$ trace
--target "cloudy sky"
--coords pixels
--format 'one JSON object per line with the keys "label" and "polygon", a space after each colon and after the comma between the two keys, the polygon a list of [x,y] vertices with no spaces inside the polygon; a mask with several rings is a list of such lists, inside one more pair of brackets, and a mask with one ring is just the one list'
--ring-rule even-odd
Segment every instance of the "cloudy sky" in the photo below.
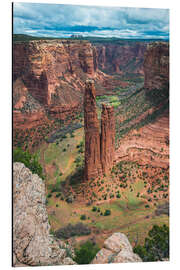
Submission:
{"label": "cloudy sky", "polygon": [[126,8],[108,7],[80,6],[71,5],[26,3],[14,3],[14,11],[13,15],[14,27],[14,33],[19,34],[27,34],[35,36],[60,37],[68,37],[74,34],[80,34],[84,36],[113,37],[124,38],[154,38],[169,39],[169,9]]}

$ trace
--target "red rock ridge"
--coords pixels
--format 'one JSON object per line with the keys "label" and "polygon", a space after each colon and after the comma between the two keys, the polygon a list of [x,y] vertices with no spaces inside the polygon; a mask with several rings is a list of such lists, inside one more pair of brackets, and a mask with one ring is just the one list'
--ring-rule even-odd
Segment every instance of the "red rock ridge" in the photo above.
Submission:
{"label": "red rock ridge", "polygon": [[85,180],[95,179],[103,174],[108,173],[109,169],[112,167],[114,159],[115,153],[115,129],[114,112],[113,107],[103,104],[101,120],[101,136],[99,130],[99,123],[96,110],[96,96],[94,84],[92,80],[88,80],[85,85],[84,106],[84,118],[85,140],[85,169],[84,176]]}

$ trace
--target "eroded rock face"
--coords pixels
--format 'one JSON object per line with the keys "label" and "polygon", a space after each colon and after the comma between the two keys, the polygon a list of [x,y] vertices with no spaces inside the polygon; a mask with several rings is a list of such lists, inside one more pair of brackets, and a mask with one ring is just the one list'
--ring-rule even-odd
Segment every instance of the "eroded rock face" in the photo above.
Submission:
{"label": "eroded rock face", "polygon": [[74,42],[70,41],[59,41],[55,40],[53,41],[32,41],[28,43],[15,43],[13,47],[13,78],[14,82],[18,79],[22,79],[23,82],[31,95],[42,104],[45,105],[56,107],[69,104],[76,104],[77,107],[80,102],[80,94],[84,86],[82,78],[84,72],[88,76],[94,76],[93,48],[89,42],[82,42],[78,41]]}
{"label": "eroded rock face", "polygon": [[65,248],[60,248],[57,241],[49,234],[50,225],[49,225],[47,212],[45,206],[45,186],[41,178],[39,178],[37,174],[32,174],[30,170],[21,163],[14,163],[13,168],[13,266],[32,265],[32,266],[43,265],[70,264],[75,264],[71,258],[68,258],[67,253]]}
{"label": "eroded rock face", "polygon": [[114,111],[113,107],[103,104],[101,118],[101,135],[99,129],[99,121],[97,116],[96,107],[96,96],[94,84],[95,83],[91,80],[86,81],[84,100],[84,118],[85,140],[85,174],[84,176],[86,180],[93,179],[97,177],[102,175],[102,173],[107,173],[112,166],[115,154],[115,128]]}
{"label": "eroded rock face", "polygon": [[[59,120],[66,121],[76,118],[77,114],[83,111],[83,100],[85,81],[89,78],[93,78],[98,85],[98,94],[104,94],[118,85],[125,85],[128,83],[113,80],[113,77],[104,73],[98,69],[98,58],[96,49],[89,41],[74,40],[40,40],[42,41],[16,42],[13,45],[13,127],[15,131],[13,135],[14,142],[17,142],[16,137],[16,128],[18,133],[22,130],[24,134],[29,130],[31,137],[33,134],[34,142],[38,141],[41,136],[40,132],[34,132],[35,130],[44,126],[44,123],[49,122],[49,126],[54,125],[53,121]],[[32,146],[28,146],[30,150]]]}
{"label": "eroded rock face", "polygon": [[141,258],[137,255],[138,254],[133,253],[132,247],[128,239],[125,234],[118,232],[119,233],[115,233],[107,239],[104,243],[104,247],[97,253],[95,258],[93,259],[92,264],[112,263],[117,263],[136,262],[142,262]]}
{"label": "eroded rock face", "polygon": [[100,140],[99,127],[99,123],[96,110],[96,96],[94,84],[92,80],[87,80],[89,81],[86,81],[85,89],[84,104],[84,118],[85,140],[85,173],[84,177],[88,180],[93,178],[93,179],[97,177],[102,174],[101,156],[100,153]]}
{"label": "eroded rock face", "polygon": [[115,126],[114,109],[112,106],[108,106],[104,104],[102,105],[101,122],[101,160],[103,173],[107,173],[111,167],[112,167],[115,156],[115,147],[114,149],[115,141]]}
{"label": "eroded rock face", "polygon": [[146,43],[142,42],[136,42],[128,44],[128,42],[125,44],[112,44],[114,43],[108,44],[95,44],[96,49],[97,53],[97,58],[98,68],[103,70],[109,73],[114,73],[125,74],[126,72],[131,73],[136,73],[143,74],[143,67],[144,53],[146,49]]}
{"label": "eroded rock face", "polygon": [[169,85],[169,44],[166,42],[156,42],[158,43],[153,43],[148,45],[147,50],[145,54],[144,61],[144,71],[145,77],[144,86],[145,88],[150,90],[163,88],[164,86],[168,87]]}

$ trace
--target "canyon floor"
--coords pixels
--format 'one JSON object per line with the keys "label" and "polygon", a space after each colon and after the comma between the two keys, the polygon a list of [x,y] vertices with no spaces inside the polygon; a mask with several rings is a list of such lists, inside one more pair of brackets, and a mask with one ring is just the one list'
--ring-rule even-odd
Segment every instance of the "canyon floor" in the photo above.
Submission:
{"label": "canyon floor", "polygon": [[[96,179],[83,183],[84,145],[83,113],[79,114],[77,118],[73,120],[69,119],[69,123],[51,132],[46,139],[40,146],[35,148],[36,153],[44,171],[47,197],[46,204],[52,233],[66,226],[70,223],[75,224],[82,222],[91,228],[91,234],[86,236],[75,236],[76,244],[82,241],[92,238],[101,246],[105,239],[114,232],[122,232],[127,235],[132,245],[139,243],[143,243],[148,231],[155,224],[169,224],[168,202],[169,198],[169,122],[168,101],[159,102],[155,104],[148,98],[143,90],[143,76],[135,78],[125,78],[129,85],[114,88],[113,92],[106,95],[100,95],[96,97],[98,115],[100,118],[101,103],[107,103],[115,107],[116,133],[116,159],[113,167],[110,173],[102,178]],[[111,210],[111,215],[104,215],[106,210]],[[114,75],[115,79],[123,79],[118,75]]]}

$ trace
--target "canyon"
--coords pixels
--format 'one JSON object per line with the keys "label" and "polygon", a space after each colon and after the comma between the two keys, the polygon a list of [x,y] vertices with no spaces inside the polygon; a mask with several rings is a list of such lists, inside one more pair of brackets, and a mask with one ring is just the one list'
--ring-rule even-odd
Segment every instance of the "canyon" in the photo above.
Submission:
{"label": "canyon", "polygon": [[[39,40],[41,41],[15,42],[13,45],[13,112],[14,142],[19,140],[18,132],[22,134],[21,139],[29,136],[33,139],[32,144],[27,144],[28,150],[33,150],[32,145],[44,139],[40,132],[34,132],[34,130],[41,126],[48,130],[46,123],[55,126],[55,122],[60,120],[65,121],[76,118],[77,114],[83,112],[83,95],[86,79],[93,79],[95,83],[97,95],[112,93],[114,88],[121,86],[124,87],[128,85],[128,82],[118,77],[116,79],[111,73],[121,74],[125,67],[131,67],[126,69],[123,73],[130,72],[134,74],[143,73],[143,52],[146,46],[144,43],[123,44],[114,46],[113,44],[95,44],[82,40]],[[131,63],[137,62],[137,66]],[[103,67],[107,71],[103,73]]]}
{"label": "canyon", "polygon": [[[49,261],[52,265],[59,264],[74,264],[74,259],[69,257],[68,248],[73,254],[73,248],[87,240],[92,240],[99,245],[100,249],[91,263],[136,262],[142,261],[131,249],[138,243],[142,244],[153,224],[168,224],[169,220],[166,214],[156,215],[157,208],[168,203],[169,196],[169,42],[118,41],[114,42],[73,40],[44,40],[24,42],[15,42],[13,46],[13,147],[20,147],[24,150],[28,150],[36,156],[45,177],[45,181],[34,175],[21,163],[14,163],[14,180],[13,195],[14,215],[13,219],[14,227],[14,265],[47,265]],[[53,236],[59,229],[68,227],[68,224],[78,224],[80,219],[85,226],[91,229],[90,235],[76,235],[68,238],[68,243],[75,242],[72,246]]]}

